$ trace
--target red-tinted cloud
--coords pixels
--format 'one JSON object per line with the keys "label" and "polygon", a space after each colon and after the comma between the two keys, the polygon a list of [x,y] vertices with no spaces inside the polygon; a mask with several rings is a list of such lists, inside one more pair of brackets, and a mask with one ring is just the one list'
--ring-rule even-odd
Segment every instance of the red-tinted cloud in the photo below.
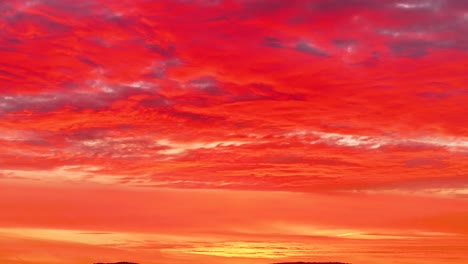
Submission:
{"label": "red-tinted cloud", "polygon": [[[56,197],[29,203],[14,195],[0,210],[7,212],[0,222],[5,227],[50,228],[73,230],[105,230],[119,232],[162,232],[151,223],[157,207],[146,208],[142,197],[121,201],[114,188],[136,188],[135,197],[150,190],[167,189],[175,193],[189,193],[182,200],[200,207],[211,205],[213,197],[190,198],[193,192],[215,189],[238,198],[244,197],[244,191],[264,192],[280,198],[285,193],[319,195],[313,199],[326,201],[329,194],[340,198],[327,206],[335,208],[321,217],[296,212],[307,209],[306,203],[294,209],[282,208],[291,218],[277,220],[309,226],[330,223],[329,229],[359,229],[360,239],[367,239],[374,230],[381,235],[440,233],[454,235],[466,243],[468,179],[468,112],[465,106],[468,96],[466,68],[468,57],[468,4],[455,0],[400,1],[340,0],[299,1],[262,0],[136,1],[8,0],[0,3],[0,146],[0,183],[3,189],[35,185],[28,192],[42,192],[41,186],[104,186],[110,198],[135,209],[127,214],[135,216],[123,224],[112,217],[103,221],[89,221],[107,208],[100,204],[95,211],[90,201],[108,198],[85,197],[83,190],[76,190],[76,200],[55,204]],[[263,206],[262,201],[242,202],[231,215],[220,206],[221,197],[209,211],[210,215],[224,215],[219,222],[198,210],[191,213],[176,199],[160,210],[166,213],[170,232],[181,234],[191,225],[183,219],[190,214],[196,227],[215,226],[205,232],[213,235],[237,223],[237,214],[250,216],[242,219],[242,228],[262,226],[263,220],[278,217],[268,214],[280,201],[269,200],[265,208],[258,211],[248,206]],[[210,245],[191,250],[188,259],[199,253],[226,247],[229,241],[209,241]],[[79,219],[71,222],[53,213],[73,204],[79,210],[68,217]],[[351,202],[357,211],[342,221],[335,221],[344,210],[353,195],[360,197]],[[263,244],[235,244],[237,254],[253,254],[247,247],[262,248]],[[397,204],[384,217],[392,221],[380,222],[381,215],[374,216],[375,210],[383,213],[393,203]],[[425,207],[426,202],[444,204],[434,209]],[[49,217],[40,216],[44,207],[52,213]],[[190,251],[175,249],[170,255]],[[244,233],[235,239],[246,242]],[[24,214],[14,208],[29,208]],[[8,257],[11,264],[21,261]]]}

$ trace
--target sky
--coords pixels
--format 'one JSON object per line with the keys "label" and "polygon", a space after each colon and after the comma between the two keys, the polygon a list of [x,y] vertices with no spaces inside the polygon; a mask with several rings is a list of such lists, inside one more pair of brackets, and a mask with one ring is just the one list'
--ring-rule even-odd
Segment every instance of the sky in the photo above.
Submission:
{"label": "sky", "polygon": [[463,264],[468,257],[468,74],[468,1],[464,0],[147,0],[2,0],[0,10],[0,264],[80,264],[127,261],[145,264],[264,264],[290,262],[343,262],[357,264]]}

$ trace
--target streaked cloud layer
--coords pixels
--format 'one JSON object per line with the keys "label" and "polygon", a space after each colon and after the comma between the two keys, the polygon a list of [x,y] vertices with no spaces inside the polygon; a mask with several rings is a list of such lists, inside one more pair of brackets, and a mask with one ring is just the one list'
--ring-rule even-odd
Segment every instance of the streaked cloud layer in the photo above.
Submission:
{"label": "streaked cloud layer", "polygon": [[329,261],[360,263],[460,263],[467,257],[468,215],[468,81],[465,66],[468,62],[468,2],[455,0],[400,1],[348,0],[286,1],[274,0],[122,1],[100,0],[8,0],[0,3],[0,210],[0,262],[8,264],[29,263],[79,263],[131,261],[142,263],[253,263]]}

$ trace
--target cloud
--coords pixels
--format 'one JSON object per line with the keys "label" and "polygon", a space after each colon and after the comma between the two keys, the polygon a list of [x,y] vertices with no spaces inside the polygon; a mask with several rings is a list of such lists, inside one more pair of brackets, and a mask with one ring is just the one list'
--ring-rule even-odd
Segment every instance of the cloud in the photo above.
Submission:
{"label": "cloud", "polygon": [[[150,95],[149,89],[151,89],[151,85],[143,89],[137,85],[139,83],[120,85],[116,86],[107,84],[97,81],[92,82],[79,84],[79,86],[75,91],[66,93],[58,92],[54,92],[38,94],[30,94],[6,95],[0,98],[0,112],[4,113],[15,112],[26,110],[31,110],[35,112],[48,112],[59,109],[67,108],[78,109],[98,109],[111,106],[109,105],[118,100],[125,100],[134,95]],[[88,89],[88,85],[96,87],[99,91],[93,91]]]}
{"label": "cloud", "polygon": [[377,9],[384,8],[385,5],[378,4],[371,0],[352,0],[348,1],[342,0],[336,0],[326,1],[322,1],[308,2],[306,6],[316,12],[335,12],[344,9],[350,9],[354,8],[365,9]]}
{"label": "cloud", "polygon": [[295,50],[308,54],[323,57],[327,57],[328,55],[327,53],[315,47],[304,41],[300,41],[296,44],[295,49]]}
{"label": "cloud", "polygon": [[450,41],[440,40],[427,41],[429,40],[400,40],[398,41],[392,41],[386,44],[392,52],[392,53],[398,56],[408,57],[412,58],[416,58],[424,56],[428,54],[432,49],[445,48],[452,48],[464,50],[468,50],[468,44],[467,40],[462,40],[454,42]]}
{"label": "cloud", "polygon": [[[466,61],[468,8],[464,0],[388,0],[252,1],[146,1],[7,0],[0,3],[0,130],[0,206],[2,210],[0,228],[48,229],[40,239],[71,229],[85,234],[66,233],[78,241],[61,241],[57,251],[52,250],[57,243],[47,243],[45,252],[21,248],[23,239],[30,249],[41,248],[39,240],[0,235],[0,263],[18,263],[17,254],[27,263],[56,264],[70,256],[90,263],[99,251],[106,262],[124,259],[135,252],[135,261],[170,263],[268,263],[268,257],[283,262],[297,258],[316,261],[339,260],[355,263],[377,263],[383,258],[395,262],[419,263],[430,256],[443,263],[443,256],[466,257],[458,245],[466,241],[466,209],[468,134]],[[105,244],[104,234],[95,249],[78,244],[81,238],[92,239],[91,233],[132,233],[128,243]],[[160,234],[155,238],[135,234]]]}
{"label": "cloud", "polygon": [[281,43],[280,39],[275,38],[271,37],[265,37],[263,42],[262,42],[263,44],[272,48],[284,48],[284,47]]}

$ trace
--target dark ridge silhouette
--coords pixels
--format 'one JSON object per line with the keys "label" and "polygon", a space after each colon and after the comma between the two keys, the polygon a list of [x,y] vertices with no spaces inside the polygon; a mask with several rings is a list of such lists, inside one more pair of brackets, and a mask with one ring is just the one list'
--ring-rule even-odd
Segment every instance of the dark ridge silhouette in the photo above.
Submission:
{"label": "dark ridge silhouette", "polygon": [[352,263],[336,262],[281,262],[277,263],[271,263],[274,264],[350,264]]}

